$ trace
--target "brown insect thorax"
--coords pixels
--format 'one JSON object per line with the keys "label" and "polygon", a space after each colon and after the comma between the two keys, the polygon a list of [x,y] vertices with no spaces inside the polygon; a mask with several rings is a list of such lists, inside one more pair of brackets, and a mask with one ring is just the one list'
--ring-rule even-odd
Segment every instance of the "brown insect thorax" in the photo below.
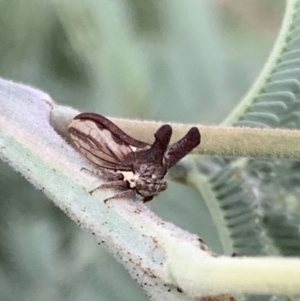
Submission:
{"label": "brown insect thorax", "polygon": [[138,194],[145,198],[153,197],[157,195],[162,191],[167,190],[167,182],[163,179],[166,173],[166,169],[163,165],[157,166],[159,165],[139,164],[137,163],[133,165],[133,171],[128,172],[124,171],[117,171],[123,175],[123,180],[128,184],[128,188],[135,189]]}

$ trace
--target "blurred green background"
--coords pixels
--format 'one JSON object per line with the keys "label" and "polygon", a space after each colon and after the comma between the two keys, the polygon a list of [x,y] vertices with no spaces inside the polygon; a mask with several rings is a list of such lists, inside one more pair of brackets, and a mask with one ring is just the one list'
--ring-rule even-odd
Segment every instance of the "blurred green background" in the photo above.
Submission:
{"label": "blurred green background", "polygon": [[[144,1],[136,0],[90,0],[84,1],[0,0],[0,77],[34,86],[50,94],[56,102],[71,106],[85,112],[92,111],[108,116],[206,124],[216,124],[222,121],[247,91],[258,74],[267,58],[278,32],[284,11],[284,1],[276,0],[191,0],[187,1],[153,0]],[[5,164],[0,161],[0,300],[147,300],[141,288],[130,279],[125,270],[100,247],[39,192]],[[177,183],[169,183],[169,189],[150,203],[150,207],[161,217],[201,236],[215,252],[222,253],[222,249],[213,225],[197,191]]]}

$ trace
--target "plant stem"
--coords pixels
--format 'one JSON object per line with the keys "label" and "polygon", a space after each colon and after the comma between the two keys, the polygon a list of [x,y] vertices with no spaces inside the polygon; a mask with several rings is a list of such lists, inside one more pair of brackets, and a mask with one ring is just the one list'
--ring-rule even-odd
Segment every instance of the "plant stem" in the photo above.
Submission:
{"label": "plant stem", "polygon": [[[251,128],[233,127],[211,126],[197,126],[201,134],[201,143],[193,152],[194,154],[205,155],[215,155],[227,157],[243,157],[266,158],[300,160],[300,130],[272,129],[265,129]],[[153,142],[153,135],[148,135],[149,131],[153,133],[163,123],[134,121],[115,119],[111,119],[127,133],[137,138],[147,142]],[[173,133],[172,141],[178,140],[189,130],[192,125],[174,124],[170,123],[173,129]]]}

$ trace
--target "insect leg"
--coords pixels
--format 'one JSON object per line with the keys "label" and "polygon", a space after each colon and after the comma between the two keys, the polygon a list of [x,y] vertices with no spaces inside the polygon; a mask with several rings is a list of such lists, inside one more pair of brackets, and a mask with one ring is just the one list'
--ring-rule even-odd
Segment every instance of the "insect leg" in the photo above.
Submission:
{"label": "insect leg", "polygon": [[137,193],[134,190],[130,189],[125,191],[124,191],[117,194],[104,200],[104,202],[105,204],[108,200],[117,199],[131,197],[132,197]]}
{"label": "insect leg", "polygon": [[104,170],[98,169],[89,170],[89,169],[83,167],[82,169],[81,167],[81,171],[84,171],[94,175],[96,175],[107,178],[108,179],[116,180],[120,180],[123,179],[123,175],[122,174],[111,171]]}
{"label": "insect leg", "polygon": [[118,186],[121,187],[127,187],[126,181],[125,183],[123,180],[116,180],[118,181],[113,181],[105,183],[102,184],[98,186],[89,192],[91,194],[95,191],[102,188],[114,188]]}

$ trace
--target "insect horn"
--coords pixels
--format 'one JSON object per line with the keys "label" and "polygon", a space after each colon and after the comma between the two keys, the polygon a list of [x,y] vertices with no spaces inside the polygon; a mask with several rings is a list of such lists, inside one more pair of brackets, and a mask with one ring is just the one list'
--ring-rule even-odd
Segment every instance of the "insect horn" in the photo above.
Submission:
{"label": "insect horn", "polygon": [[171,138],[172,132],[172,128],[170,125],[166,124],[165,124],[158,129],[154,136],[155,136],[155,141],[152,146],[152,148],[159,148],[164,154],[167,149]]}
{"label": "insect horn", "polygon": [[155,134],[154,133],[155,140],[150,149],[138,152],[136,155],[139,157],[139,161],[144,161],[161,164],[166,151],[167,151],[168,147],[171,137],[172,133],[172,129],[171,126],[166,124],[162,126],[157,130]]}
{"label": "insect horn", "polygon": [[168,169],[172,167],[174,165],[179,161],[193,149],[200,144],[201,140],[201,136],[199,131],[197,127],[192,127],[185,136],[173,144],[169,147],[166,153],[167,163]]}

